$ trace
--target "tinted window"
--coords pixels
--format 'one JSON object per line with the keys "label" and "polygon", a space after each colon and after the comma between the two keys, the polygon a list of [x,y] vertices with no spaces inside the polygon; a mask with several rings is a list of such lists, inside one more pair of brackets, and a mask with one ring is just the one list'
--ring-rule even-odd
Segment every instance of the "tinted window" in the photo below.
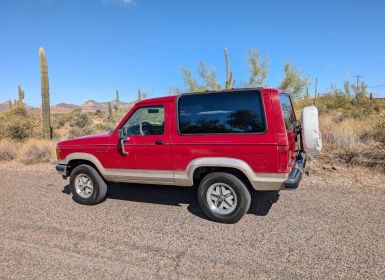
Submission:
{"label": "tinted window", "polygon": [[129,118],[123,126],[123,128],[127,128],[128,134],[132,136],[139,135],[160,135],[164,134],[164,106],[152,106],[150,107],[146,107],[138,108]]}
{"label": "tinted window", "polygon": [[280,94],[280,100],[282,112],[286,128],[288,130],[295,126],[295,117],[291,101],[288,95],[286,94]]}
{"label": "tinted window", "polygon": [[222,93],[213,93],[203,94],[185,95],[180,97],[178,103],[179,129],[180,133],[185,134],[210,134],[219,133],[223,134],[228,133],[256,133],[265,131],[265,124],[263,110],[261,104],[261,96],[259,91],[238,91],[240,92]]}

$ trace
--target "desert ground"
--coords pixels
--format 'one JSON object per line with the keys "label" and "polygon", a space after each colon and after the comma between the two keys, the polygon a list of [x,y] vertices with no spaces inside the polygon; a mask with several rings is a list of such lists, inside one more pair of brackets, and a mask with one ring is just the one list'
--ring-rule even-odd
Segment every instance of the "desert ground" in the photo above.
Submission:
{"label": "desert ground", "polygon": [[311,163],[298,190],[281,192],[280,198],[267,213],[258,210],[258,201],[254,201],[252,209],[239,223],[230,225],[215,223],[206,219],[199,207],[192,188],[119,184],[110,186],[107,201],[95,206],[85,206],[77,204],[71,199],[68,183],[55,173],[54,164],[40,164],[28,166],[13,161],[0,164],[0,279],[262,279],[385,279],[385,175],[359,167],[334,166]]}

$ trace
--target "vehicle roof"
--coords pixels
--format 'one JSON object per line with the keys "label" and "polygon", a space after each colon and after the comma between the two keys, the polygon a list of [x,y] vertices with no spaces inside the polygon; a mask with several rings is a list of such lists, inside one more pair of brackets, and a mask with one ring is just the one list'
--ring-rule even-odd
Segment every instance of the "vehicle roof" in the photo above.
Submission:
{"label": "vehicle roof", "polygon": [[[189,95],[202,94],[213,93],[230,92],[247,91],[258,90],[262,91],[263,90],[273,90],[278,92],[279,93],[284,92],[288,93],[287,92],[279,89],[257,87],[259,88],[244,88],[230,89],[226,89],[218,91],[207,91],[199,92],[183,93],[180,95]],[[171,102],[175,101],[178,97],[179,96],[164,96],[166,97],[162,97],[152,98],[148,99],[137,102],[136,104],[144,104],[148,103],[165,102]]]}

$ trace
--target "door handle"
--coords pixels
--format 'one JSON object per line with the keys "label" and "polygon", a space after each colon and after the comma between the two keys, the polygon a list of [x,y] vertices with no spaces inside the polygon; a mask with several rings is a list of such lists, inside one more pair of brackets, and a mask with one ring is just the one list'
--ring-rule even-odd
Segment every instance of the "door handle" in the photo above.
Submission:
{"label": "door handle", "polygon": [[155,145],[161,145],[165,144],[165,141],[163,140],[156,140],[155,143]]}

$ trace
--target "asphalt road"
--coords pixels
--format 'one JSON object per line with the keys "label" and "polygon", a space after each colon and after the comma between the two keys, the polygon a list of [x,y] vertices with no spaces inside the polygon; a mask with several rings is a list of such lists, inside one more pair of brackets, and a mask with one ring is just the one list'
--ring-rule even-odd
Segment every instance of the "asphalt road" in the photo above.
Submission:
{"label": "asphalt road", "polygon": [[116,185],[111,187],[106,201],[96,206],[82,206],[72,201],[67,183],[56,174],[53,165],[36,165],[28,168],[15,163],[0,164],[0,279],[238,279],[385,279],[385,176],[360,169],[326,170],[319,168],[306,177],[298,190],[281,193],[280,200],[266,213],[258,212],[257,206],[237,224],[230,225],[215,223],[206,219],[199,208],[193,190],[162,186]]}

